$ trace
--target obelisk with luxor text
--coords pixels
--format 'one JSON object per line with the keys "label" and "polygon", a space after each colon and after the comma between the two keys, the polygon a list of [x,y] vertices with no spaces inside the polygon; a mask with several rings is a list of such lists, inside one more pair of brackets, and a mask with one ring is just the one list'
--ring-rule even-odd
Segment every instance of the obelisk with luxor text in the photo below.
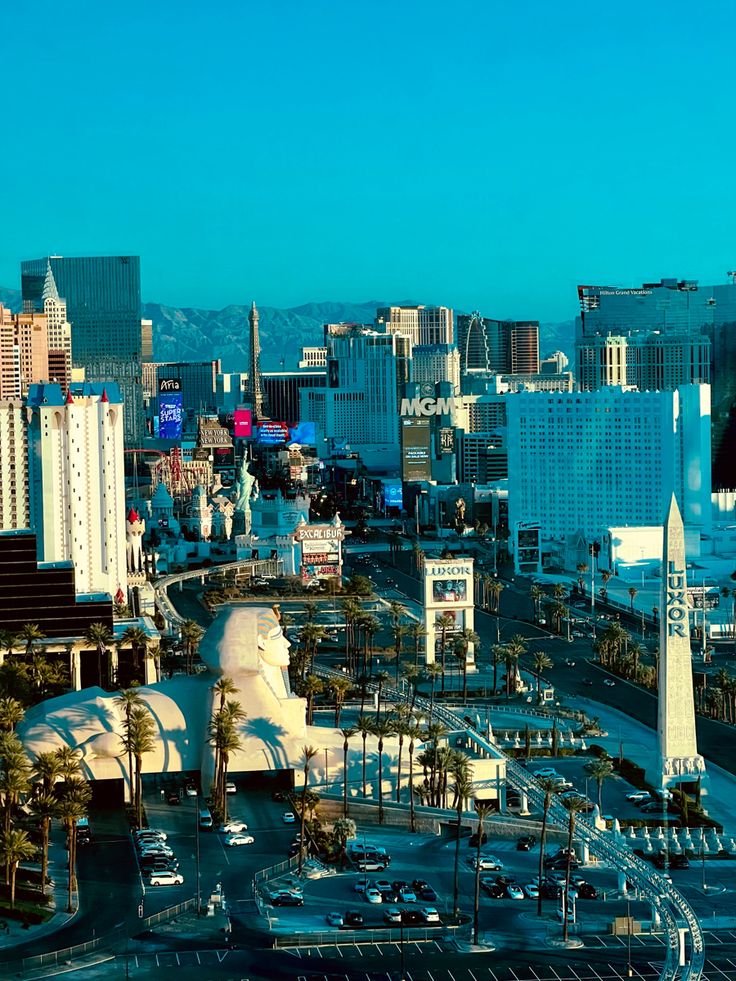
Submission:
{"label": "obelisk with luxor text", "polygon": [[664,527],[662,580],[660,610],[660,650],[658,688],[658,752],[651,783],[662,788],[683,783],[695,783],[705,770],[704,760],[697,750],[686,579],[686,564],[684,526],[676,499],[673,493]]}

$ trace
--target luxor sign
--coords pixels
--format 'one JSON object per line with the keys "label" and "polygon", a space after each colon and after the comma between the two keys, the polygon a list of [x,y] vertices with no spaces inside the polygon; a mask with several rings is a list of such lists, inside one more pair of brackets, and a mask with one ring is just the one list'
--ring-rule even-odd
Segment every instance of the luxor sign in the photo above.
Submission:
{"label": "luxor sign", "polygon": [[453,566],[441,565],[443,566],[435,566],[427,565],[425,568],[425,576],[440,576],[444,577],[455,576],[470,576],[472,573],[470,566],[459,565]]}

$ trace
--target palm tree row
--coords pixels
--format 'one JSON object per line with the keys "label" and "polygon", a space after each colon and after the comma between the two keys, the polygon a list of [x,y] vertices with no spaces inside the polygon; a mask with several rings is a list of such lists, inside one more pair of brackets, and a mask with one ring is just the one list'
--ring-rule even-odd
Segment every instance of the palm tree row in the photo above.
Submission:
{"label": "palm tree row", "polygon": [[213,714],[209,727],[209,741],[215,750],[215,768],[212,793],[215,808],[222,817],[223,822],[227,821],[227,781],[229,761],[232,754],[242,749],[242,723],[248,718],[239,701],[226,699],[227,693],[235,693],[239,690],[234,687],[231,679],[224,678],[213,688],[220,695],[220,703]]}

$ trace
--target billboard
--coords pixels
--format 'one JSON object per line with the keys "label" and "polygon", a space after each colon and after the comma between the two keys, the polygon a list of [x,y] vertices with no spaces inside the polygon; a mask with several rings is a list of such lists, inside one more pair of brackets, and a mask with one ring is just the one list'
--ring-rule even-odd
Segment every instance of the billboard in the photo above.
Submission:
{"label": "billboard", "polygon": [[301,565],[300,572],[302,581],[307,582],[319,578],[339,577],[341,573],[341,544],[344,537],[344,530],[342,526],[328,525],[307,525],[296,529],[295,539],[301,542]]}
{"label": "billboard", "polygon": [[467,601],[467,581],[464,579],[449,579],[447,580],[435,580],[432,584],[432,598],[434,603],[463,603]]}
{"label": "billboard", "polygon": [[290,441],[303,445],[316,446],[316,424],[312,421],[301,421],[289,425],[289,429]]}
{"label": "billboard", "polygon": [[159,379],[158,409],[158,434],[161,439],[179,440],[182,434],[183,400],[180,381],[176,379]]}
{"label": "billboard", "polygon": [[402,467],[402,479],[406,481],[431,480],[431,432],[429,419],[423,418],[401,418]]}
{"label": "billboard", "polygon": [[449,427],[441,427],[439,430],[439,448],[441,454],[452,454],[455,450],[455,432],[453,428]]}
{"label": "billboard", "polygon": [[316,446],[316,426],[314,422],[308,421],[290,423],[276,420],[267,420],[257,425],[257,442],[263,445],[279,445],[297,442],[301,445]]}
{"label": "billboard", "polygon": [[236,409],[233,414],[234,434],[235,438],[248,438],[252,436],[252,411],[249,409]]}
{"label": "billboard", "polygon": [[388,483],[384,484],[384,502],[386,507],[394,507],[399,509],[403,508],[403,488],[402,483]]}

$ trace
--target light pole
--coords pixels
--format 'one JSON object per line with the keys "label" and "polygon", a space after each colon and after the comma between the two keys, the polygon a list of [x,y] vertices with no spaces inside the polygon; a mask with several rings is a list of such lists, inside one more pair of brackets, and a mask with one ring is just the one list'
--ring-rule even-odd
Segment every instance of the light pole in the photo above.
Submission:
{"label": "light pole", "polygon": [[631,961],[631,938],[632,928],[630,906],[630,900],[627,898],[627,977],[633,977],[633,971]]}
{"label": "light pole", "polygon": [[195,848],[196,870],[196,889],[197,917],[199,918],[201,914],[201,888],[200,865],[200,839],[199,835],[200,831],[199,822],[199,796],[195,795]]}

